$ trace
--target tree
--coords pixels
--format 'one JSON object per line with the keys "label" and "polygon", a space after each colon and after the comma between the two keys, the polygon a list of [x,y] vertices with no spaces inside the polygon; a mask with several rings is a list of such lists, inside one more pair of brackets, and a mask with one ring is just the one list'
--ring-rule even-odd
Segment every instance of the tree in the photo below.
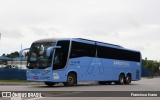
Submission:
{"label": "tree", "polygon": [[7,54],[6,56],[11,58],[15,58],[19,57],[19,53],[16,51],[14,52],[10,53],[12,54]]}
{"label": "tree", "polygon": [[149,71],[151,71],[155,73],[158,73],[159,71],[160,62],[152,60],[142,60],[142,64],[145,69]]}
{"label": "tree", "polygon": [[2,53],[2,56],[6,56],[5,52],[3,55]]}

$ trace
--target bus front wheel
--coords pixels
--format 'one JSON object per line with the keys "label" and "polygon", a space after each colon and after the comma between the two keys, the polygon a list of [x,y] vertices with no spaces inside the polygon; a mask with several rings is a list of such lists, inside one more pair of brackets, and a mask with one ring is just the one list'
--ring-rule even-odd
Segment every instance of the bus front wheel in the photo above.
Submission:
{"label": "bus front wheel", "polygon": [[44,82],[47,86],[51,87],[56,84],[53,82]]}
{"label": "bus front wheel", "polygon": [[63,86],[74,86],[72,85],[76,84],[76,75],[73,73],[69,73],[68,77],[67,78],[67,82],[62,83],[65,85]]}

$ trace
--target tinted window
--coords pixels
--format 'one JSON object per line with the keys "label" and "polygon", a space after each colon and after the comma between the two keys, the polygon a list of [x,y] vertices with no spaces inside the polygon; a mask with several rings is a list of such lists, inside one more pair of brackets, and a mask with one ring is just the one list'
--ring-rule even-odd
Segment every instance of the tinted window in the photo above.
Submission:
{"label": "tinted window", "polygon": [[54,59],[53,63],[54,63],[53,69],[55,70],[58,69],[63,69],[66,65],[68,56],[69,46],[70,41],[59,41],[57,44],[57,46],[61,46],[61,48],[57,48],[55,52]]}
{"label": "tinted window", "polygon": [[95,50],[95,45],[84,43],[77,42],[73,41],[72,44],[70,58],[84,57],[86,56],[87,57],[95,57],[95,53],[96,49]]}
{"label": "tinted window", "polygon": [[140,53],[126,50],[119,49],[107,47],[99,46],[97,46],[97,56],[101,58],[105,58],[114,59],[120,60],[135,61],[140,62]]}

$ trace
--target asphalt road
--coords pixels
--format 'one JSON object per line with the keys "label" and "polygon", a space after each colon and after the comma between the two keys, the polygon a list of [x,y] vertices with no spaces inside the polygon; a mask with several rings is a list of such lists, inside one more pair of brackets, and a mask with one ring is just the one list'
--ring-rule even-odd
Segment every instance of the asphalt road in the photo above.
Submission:
{"label": "asphalt road", "polygon": [[[142,93],[138,91],[145,91],[147,92],[145,93],[158,93],[153,91],[160,91],[160,78],[155,78],[149,79],[143,78],[142,80],[138,81],[134,81],[129,85],[117,85],[113,84],[109,85],[101,85],[90,83],[92,84],[85,83],[81,83],[76,86],[69,87],[65,87],[62,85],[57,85],[53,87],[48,87],[44,85],[29,85],[15,86],[17,85],[12,86],[6,85],[8,86],[0,86],[0,91],[12,91],[25,92],[29,91],[41,92],[44,97],[40,98],[23,98],[24,99],[33,100],[44,100],[42,99],[55,100],[83,100],[104,100],[108,99],[109,100],[129,100],[127,99],[134,100],[160,100],[160,97],[124,97],[127,92],[130,96],[130,92],[127,91],[137,91],[136,93]],[[0,98],[3,100],[21,100],[23,99],[22,98]],[[109,95],[111,96],[109,97],[105,97],[103,96],[107,96]],[[85,92],[87,91],[92,91],[90,92]],[[113,94],[117,94],[115,95],[111,95]],[[119,97],[115,97],[113,96],[117,96]],[[148,91],[150,91],[152,92],[148,92]],[[108,91],[110,92],[107,92]]]}

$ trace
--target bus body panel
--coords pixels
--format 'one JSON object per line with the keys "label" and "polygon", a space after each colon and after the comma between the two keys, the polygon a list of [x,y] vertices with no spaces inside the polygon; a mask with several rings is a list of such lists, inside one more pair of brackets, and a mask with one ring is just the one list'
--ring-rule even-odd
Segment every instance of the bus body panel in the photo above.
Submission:
{"label": "bus body panel", "polygon": [[[82,57],[80,58],[70,59],[68,64],[66,68],[64,69],[52,71],[52,68],[50,68],[50,73],[46,74],[47,75],[42,75],[45,70],[28,70],[30,74],[31,75],[27,76],[28,80],[31,81],[41,81],[58,82],[66,82],[68,73],[72,71],[76,72],[77,74],[77,81],[117,81],[119,78],[120,73],[124,73],[126,75],[129,73],[131,73],[132,77],[132,80],[135,81],[140,79],[140,77],[139,75],[137,79],[136,71],[138,70],[140,72],[140,64],[138,63],[126,61],[113,60],[109,59],[94,58],[88,57]],[[124,65],[118,65],[115,63],[124,63]],[[38,76],[38,79],[34,79],[35,76]],[[49,80],[47,79],[50,78]],[[140,75],[140,73],[138,74]],[[96,60],[93,60],[94,59]],[[78,62],[80,63],[77,63]]]}

